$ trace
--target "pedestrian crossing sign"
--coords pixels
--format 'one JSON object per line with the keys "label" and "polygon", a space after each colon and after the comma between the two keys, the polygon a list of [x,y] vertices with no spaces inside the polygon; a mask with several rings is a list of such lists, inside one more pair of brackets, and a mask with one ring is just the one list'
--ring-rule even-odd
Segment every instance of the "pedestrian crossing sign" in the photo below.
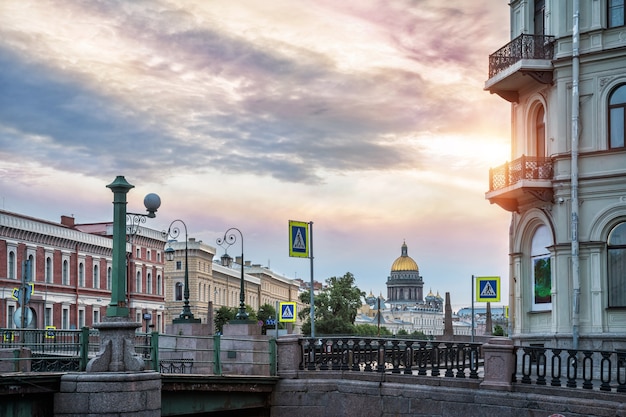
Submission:
{"label": "pedestrian crossing sign", "polygon": [[290,239],[289,254],[290,257],[309,257],[308,232],[308,228],[309,224],[305,222],[295,221],[289,221],[289,241]]}
{"label": "pedestrian crossing sign", "polygon": [[280,309],[279,310],[279,322],[296,322],[296,302],[281,302],[279,305]]}
{"label": "pedestrian crossing sign", "polygon": [[500,277],[497,276],[493,277],[476,277],[476,302],[499,302],[501,297],[500,294],[501,290],[500,283]]}

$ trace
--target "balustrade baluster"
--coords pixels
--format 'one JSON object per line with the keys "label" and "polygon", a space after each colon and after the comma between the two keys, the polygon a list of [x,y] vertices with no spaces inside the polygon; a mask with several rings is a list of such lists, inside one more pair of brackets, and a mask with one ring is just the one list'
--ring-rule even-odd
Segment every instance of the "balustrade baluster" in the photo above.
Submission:
{"label": "balustrade baluster", "polygon": [[593,359],[592,354],[593,356],[593,351],[583,351],[583,355],[584,355],[582,363],[583,382],[582,387],[585,389],[593,389]]}
{"label": "balustrade baluster", "polygon": [[365,339],[365,348],[364,346],[365,352],[364,351],[365,361],[365,366],[364,370],[367,372],[372,372],[373,370],[372,364],[373,362],[373,354],[374,356],[373,350],[370,339]]}
{"label": "balustrade baluster", "polygon": [[418,375],[424,376],[427,375],[427,369],[429,353],[430,353],[427,348],[427,341],[419,341],[419,347],[417,353]]}
{"label": "balustrade baluster", "polygon": [[405,342],[406,348],[405,347],[404,357],[405,365],[404,374],[410,375],[412,374],[413,352],[413,341],[407,341]]}
{"label": "balustrade baluster", "polygon": [[560,355],[562,351],[561,349],[552,349],[551,368],[551,386],[561,386],[561,381],[560,379],[562,375],[562,361]]}
{"label": "balustrade baluster", "polygon": [[576,350],[568,350],[567,367],[567,382],[566,386],[570,388],[577,388],[577,381],[576,383],[578,365],[577,352]]}
{"label": "balustrade baluster", "polygon": [[610,386],[612,370],[611,361],[611,352],[607,352],[603,351],[601,354],[602,358],[600,362],[600,372],[601,380],[600,391],[611,391],[611,384]]}
{"label": "balustrade baluster", "polygon": [[536,384],[539,385],[546,385],[546,359],[545,348],[535,348],[536,364],[536,373],[537,377]]}
{"label": "balustrade baluster", "polygon": [[466,358],[467,358],[466,351],[468,345],[464,344],[458,344],[456,350],[456,356],[455,354],[456,362],[456,370],[457,368],[456,378],[465,378]]}
{"label": "balustrade baluster", "polygon": [[446,370],[445,376],[449,378],[454,377],[454,343],[443,343],[446,347],[444,358],[445,362]]}
{"label": "balustrade baluster", "polygon": [[621,393],[626,392],[626,351],[616,351],[617,360],[616,358],[617,366],[616,364],[617,372],[616,370],[617,376],[616,375],[618,386],[616,391]]}
{"label": "balustrade baluster", "polygon": [[522,378],[521,382],[525,384],[529,384],[533,381],[531,379],[532,368],[531,353],[533,351],[531,347],[523,347],[522,364]]}
{"label": "balustrade baluster", "polygon": [[400,369],[400,362],[401,356],[399,343],[401,342],[398,340],[392,340],[391,352],[392,372],[392,373],[396,374],[401,372]]}
{"label": "balustrade baluster", "polygon": [[376,371],[379,372],[385,372],[386,358],[386,344],[384,339],[380,339],[376,342],[378,342],[377,357],[377,366]]}
{"label": "balustrade baluster", "polygon": [[[431,346],[430,355],[429,354],[431,365],[431,376],[440,376],[440,362],[441,358],[439,346],[439,342],[430,342],[425,346],[427,350],[429,345]],[[428,359],[428,355],[425,358],[426,361]]]}
{"label": "balustrade baluster", "polygon": [[473,345],[469,345],[470,353],[470,379],[478,379],[479,357],[479,346],[475,344],[471,344]]}

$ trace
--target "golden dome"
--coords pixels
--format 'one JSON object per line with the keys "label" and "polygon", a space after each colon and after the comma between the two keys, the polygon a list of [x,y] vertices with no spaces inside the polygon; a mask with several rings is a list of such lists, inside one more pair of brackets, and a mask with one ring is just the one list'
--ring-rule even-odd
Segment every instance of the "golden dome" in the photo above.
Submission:
{"label": "golden dome", "polygon": [[418,265],[412,258],[408,256],[408,249],[406,243],[403,243],[402,248],[402,252],[401,256],[396,259],[393,263],[391,269],[392,272],[397,271],[419,271]]}

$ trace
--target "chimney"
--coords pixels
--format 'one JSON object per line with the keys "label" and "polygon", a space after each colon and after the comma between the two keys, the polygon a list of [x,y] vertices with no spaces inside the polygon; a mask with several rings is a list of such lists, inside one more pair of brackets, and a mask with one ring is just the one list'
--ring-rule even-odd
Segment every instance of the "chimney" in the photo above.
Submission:
{"label": "chimney", "polygon": [[61,218],[61,224],[68,227],[73,228],[74,228],[75,224],[75,219],[74,217],[62,215]]}

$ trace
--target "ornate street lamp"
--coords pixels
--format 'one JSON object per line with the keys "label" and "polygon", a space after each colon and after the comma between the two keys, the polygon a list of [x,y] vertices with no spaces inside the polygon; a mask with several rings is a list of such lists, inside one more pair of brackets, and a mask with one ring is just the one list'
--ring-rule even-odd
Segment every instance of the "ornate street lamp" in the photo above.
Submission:
{"label": "ornate street lamp", "polygon": [[[173,221],[168,228],[168,230],[162,232],[163,237],[166,238],[170,237],[175,240],[180,234],[180,229],[172,226],[177,222],[179,222],[183,225],[185,232],[185,259],[184,282],[184,304],[183,309],[178,318],[173,319],[173,324],[182,323],[200,323],[201,319],[196,319],[191,311],[189,303],[189,291],[188,256],[188,236],[186,224],[182,220],[178,219]],[[174,261],[175,250],[170,245],[165,251],[165,257],[167,261]]]}
{"label": "ornate street lamp", "polygon": [[[127,317],[129,314],[129,310],[126,304],[126,253],[127,231],[126,221],[129,217],[126,208],[127,203],[126,195],[134,186],[127,182],[124,176],[117,176],[115,180],[106,187],[111,189],[114,195],[113,241],[112,258],[112,269],[111,302],[107,308],[107,317]],[[148,194],[143,201],[149,214],[140,214],[130,213],[137,221],[137,226],[140,221],[145,222],[145,217],[154,218],[155,214],[161,203],[159,196],[155,194]]]}
{"label": "ornate street lamp", "polygon": [[[217,244],[223,247],[225,251],[237,241],[237,236],[233,233],[228,233],[232,231],[236,231],[239,233],[241,241],[241,267],[240,290],[240,305],[239,310],[234,319],[244,321],[248,319],[248,314],[246,311],[245,301],[244,276],[244,260],[243,237],[242,233],[239,229],[232,227],[226,231],[223,237],[217,239]],[[232,264],[232,258],[226,253],[221,258],[222,265],[230,267]]]}

